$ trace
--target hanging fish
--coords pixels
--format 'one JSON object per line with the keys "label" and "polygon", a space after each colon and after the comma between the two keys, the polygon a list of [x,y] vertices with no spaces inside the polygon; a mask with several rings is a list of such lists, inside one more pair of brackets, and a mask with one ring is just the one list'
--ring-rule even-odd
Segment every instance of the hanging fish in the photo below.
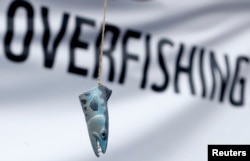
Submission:
{"label": "hanging fish", "polygon": [[92,147],[96,156],[98,157],[106,152],[108,142],[109,126],[109,122],[108,111],[107,102],[111,95],[112,91],[103,85],[98,85],[97,87],[93,88],[86,92],[85,92],[79,96],[80,101],[84,112],[89,134],[90,139]]}

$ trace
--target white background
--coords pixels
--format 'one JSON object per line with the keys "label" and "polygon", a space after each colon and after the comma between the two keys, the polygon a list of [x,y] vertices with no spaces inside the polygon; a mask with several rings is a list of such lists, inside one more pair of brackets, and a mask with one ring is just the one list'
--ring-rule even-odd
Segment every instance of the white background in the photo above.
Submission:
{"label": "white background", "polygon": [[[166,59],[171,77],[170,83],[166,91],[159,93],[153,92],[149,85],[144,91],[139,88],[142,75],[144,52],[142,40],[130,46],[129,50],[139,54],[140,62],[129,62],[125,85],[117,84],[120,73],[121,45],[121,36],[115,54],[116,70],[114,83],[107,82],[107,61],[104,60],[103,80],[105,85],[112,89],[113,93],[109,101],[110,133],[107,153],[99,159],[95,157],[90,143],[84,116],[78,98],[79,94],[95,86],[97,81],[92,78],[94,63],[94,51],[95,39],[101,26],[103,1],[98,0],[48,1],[30,1],[35,11],[35,30],[28,59],[23,63],[18,64],[7,59],[3,48],[4,36],[6,32],[6,16],[8,7],[12,1],[0,1],[0,7],[0,143],[0,161],[92,161],[96,160],[111,161],[153,161],[180,161],[184,160],[201,161],[207,161],[207,144],[250,144],[249,69],[249,65],[244,67],[241,74],[247,78],[246,101],[244,107],[236,108],[229,103],[228,96],[228,90],[224,103],[219,103],[218,96],[212,102],[208,97],[201,99],[201,84],[196,85],[198,95],[192,96],[185,76],[181,77],[180,94],[174,93],[173,78],[178,44],[182,42],[190,46],[195,45],[216,51],[216,57],[223,63],[223,54],[228,53],[233,69],[236,58],[239,54],[249,57],[250,43],[250,1],[246,0],[230,1],[223,0],[219,1],[212,0],[202,1],[191,0],[187,1],[153,0],[149,1],[109,0],[108,5],[107,22],[119,27],[123,34],[129,28],[147,33],[152,33],[152,46],[149,84],[163,81],[161,73],[157,63],[157,43],[160,38],[168,38],[175,42],[175,48],[166,54]],[[41,44],[43,29],[41,11],[42,6],[49,7],[49,15],[53,39],[61,23],[62,16],[64,12],[70,13],[70,22],[64,38],[58,48],[54,66],[52,70],[43,68],[43,52]],[[89,75],[85,77],[67,73],[69,58],[69,43],[74,30],[76,15],[93,19],[96,23],[96,27],[83,29],[87,36],[82,38],[90,43],[89,50],[85,51],[79,49],[77,56],[77,65],[89,69]],[[16,52],[22,51],[22,44],[23,34],[26,30],[25,12],[20,10],[15,21],[15,40],[12,45]],[[211,78],[207,80],[211,85]],[[187,63],[188,57],[183,63]]]}

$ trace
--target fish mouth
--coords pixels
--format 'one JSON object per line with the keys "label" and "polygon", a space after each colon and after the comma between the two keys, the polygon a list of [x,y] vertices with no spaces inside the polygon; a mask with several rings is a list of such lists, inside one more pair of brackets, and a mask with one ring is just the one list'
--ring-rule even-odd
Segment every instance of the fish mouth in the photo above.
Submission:
{"label": "fish mouth", "polygon": [[97,140],[96,139],[96,143],[97,147],[96,145],[97,150],[97,154],[95,154],[99,157],[101,156],[106,152],[103,151],[101,146],[100,145],[99,141]]}
{"label": "fish mouth", "polygon": [[105,154],[106,150],[105,145],[106,147],[105,143],[103,144],[102,140],[97,139],[99,138],[93,137],[92,136],[91,141],[93,150],[96,156],[99,157]]}

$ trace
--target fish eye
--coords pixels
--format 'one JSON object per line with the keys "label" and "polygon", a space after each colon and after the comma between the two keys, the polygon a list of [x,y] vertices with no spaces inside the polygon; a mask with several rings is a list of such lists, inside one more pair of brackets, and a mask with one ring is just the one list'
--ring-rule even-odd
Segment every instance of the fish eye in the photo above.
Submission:
{"label": "fish eye", "polygon": [[102,132],[101,135],[103,139],[106,139],[106,133],[104,132]]}

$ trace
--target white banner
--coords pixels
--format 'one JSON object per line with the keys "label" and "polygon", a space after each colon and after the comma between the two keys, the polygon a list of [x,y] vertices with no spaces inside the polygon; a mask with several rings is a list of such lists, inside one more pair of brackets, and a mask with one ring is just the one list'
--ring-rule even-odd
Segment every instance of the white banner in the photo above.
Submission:
{"label": "white banner", "polygon": [[249,84],[250,76],[249,72],[250,58],[250,1],[245,0],[231,1],[224,0],[218,1],[205,0],[201,1],[192,0],[186,1],[154,0],[108,0],[107,19],[103,60],[103,68],[102,79],[104,84],[113,91],[108,103],[109,115],[109,136],[107,152],[98,159],[95,155],[91,146],[84,114],[78,97],[82,93],[96,86],[103,11],[103,0],[86,0],[59,1],[40,0],[20,1],[2,0],[0,7],[0,155],[0,161],[92,161],[96,160],[111,161],[181,161],[185,160],[196,161],[207,161],[207,145],[212,144],[250,144],[250,131],[249,127],[250,119]]}

